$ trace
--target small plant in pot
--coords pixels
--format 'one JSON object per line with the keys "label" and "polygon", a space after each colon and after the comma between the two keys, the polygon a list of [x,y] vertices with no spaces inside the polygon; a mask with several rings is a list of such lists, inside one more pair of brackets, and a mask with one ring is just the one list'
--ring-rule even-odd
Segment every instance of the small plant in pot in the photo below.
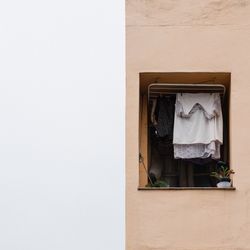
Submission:
{"label": "small plant in pot", "polygon": [[216,165],[216,171],[212,172],[211,175],[211,176],[217,178],[219,182],[217,183],[217,187],[220,188],[227,188],[231,187],[231,181],[230,176],[235,173],[232,169],[229,168],[225,162],[219,161]]}

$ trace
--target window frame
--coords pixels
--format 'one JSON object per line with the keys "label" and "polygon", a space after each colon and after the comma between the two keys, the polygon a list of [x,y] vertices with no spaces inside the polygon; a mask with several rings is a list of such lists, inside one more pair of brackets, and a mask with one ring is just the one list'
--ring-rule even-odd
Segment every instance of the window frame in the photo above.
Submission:
{"label": "window frame", "polygon": [[[139,123],[139,153],[141,153],[143,157],[144,162],[143,164],[139,156],[139,183],[138,190],[185,190],[183,189],[192,190],[223,190],[223,189],[215,187],[164,187],[166,188],[145,187],[148,183],[148,171],[150,154],[149,135],[148,129],[149,121],[149,114],[148,105],[149,97],[147,91],[150,85],[155,84],[159,85],[160,83],[164,82],[169,84],[170,80],[166,79],[168,78],[172,80],[171,83],[175,85],[183,86],[184,89],[186,84],[192,84],[196,86],[198,84],[202,84],[202,82],[210,82],[211,86],[215,86],[215,84],[224,86],[225,90],[223,104],[223,110],[226,105],[226,110],[223,111],[223,130],[225,130],[224,127],[226,127],[226,135],[227,136],[223,135],[224,139],[223,144],[227,144],[223,158],[230,164],[230,140],[229,136],[230,132],[229,116],[230,112],[230,96],[231,76],[231,72],[163,72],[157,73],[153,72],[141,72],[140,75],[140,80]],[[232,187],[226,190],[234,190],[233,184]],[[143,84],[143,78],[146,83]],[[149,76],[145,81],[145,77]]]}

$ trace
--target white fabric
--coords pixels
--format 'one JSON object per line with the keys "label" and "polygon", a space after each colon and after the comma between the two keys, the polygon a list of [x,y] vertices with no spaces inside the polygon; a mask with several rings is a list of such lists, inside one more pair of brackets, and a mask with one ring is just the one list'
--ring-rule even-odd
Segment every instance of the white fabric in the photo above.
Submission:
{"label": "white fabric", "polygon": [[213,141],[214,142],[212,142],[208,144],[174,144],[174,158],[178,159],[179,158],[184,159],[203,158],[203,159],[206,158],[210,157],[214,159],[220,159],[220,147],[221,143]]}
{"label": "white fabric", "polygon": [[198,94],[182,93],[184,94],[177,94],[176,99],[176,108],[174,124],[173,145],[174,143],[174,158],[181,158],[189,159],[193,158],[206,158],[211,157],[215,159],[220,159],[220,146],[223,142],[223,119],[219,94],[200,93]]}
{"label": "white fabric", "polygon": [[[204,144],[208,144],[213,141],[217,141],[223,144],[223,124],[222,113],[219,94],[210,94],[208,93],[196,94],[185,93],[181,94],[177,94],[176,99],[176,109],[174,123],[173,144],[196,144],[200,143]],[[211,118],[209,120],[206,114],[208,114]],[[192,112],[192,108],[196,108],[194,112]],[[214,98],[212,103],[211,98]],[[204,99],[201,99],[203,95]],[[179,112],[183,110],[183,113]],[[205,101],[208,100],[208,103]],[[205,115],[204,109],[206,113]]]}
{"label": "white fabric", "polygon": [[210,119],[217,115],[221,115],[217,112],[219,112],[220,106],[220,97],[218,93],[210,93],[212,94],[206,93],[198,93],[194,94],[190,93],[185,93],[187,94],[177,94],[176,106],[177,114],[182,117],[190,117],[192,113],[192,110],[196,104],[199,104],[203,109],[204,113],[208,119]]}

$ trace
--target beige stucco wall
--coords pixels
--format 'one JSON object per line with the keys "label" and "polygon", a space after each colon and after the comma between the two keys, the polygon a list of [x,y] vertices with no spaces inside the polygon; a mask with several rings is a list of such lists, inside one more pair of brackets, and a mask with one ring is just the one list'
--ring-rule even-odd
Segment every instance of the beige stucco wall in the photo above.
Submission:
{"label": "beige stucco wall", "polygon": [[[133,250],[241,250],[250,249],[250,95],[250,0],[126,0],[126,32],[127,84],[126,143],[126,249]],[[231,72],[231,101],[230,120],[231,166],[236,172],[234,179],[235,191],[201,191],[196,190],[174,191],[137,191],[138,183],[138,140],[139,72],[176,72],[174,71]]]}

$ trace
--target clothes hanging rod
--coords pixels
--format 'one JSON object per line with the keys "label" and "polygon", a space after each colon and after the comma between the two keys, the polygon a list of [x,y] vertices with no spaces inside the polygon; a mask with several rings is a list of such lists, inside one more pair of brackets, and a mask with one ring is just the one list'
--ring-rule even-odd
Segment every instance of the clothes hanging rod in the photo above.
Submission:
{"label": "clothes hanging rod", "polygon": [[212,93],[210,92],[216,92],[224,94],[224,91],[223,90],[215,89],[200,89],[196,88],[198,89],[190,88],[191,89],[185,88],[186,89],[182,88],[177,88],[175,89],[152,89],[151,88],[150,93],[158,92],[156,93],[161,92],[174,92],[172,91],[177,92],[181,92],[194,91],[198,92],[196,91],[204,91]]}
{"label": "clothes hanging rod", "polygon": [[149,91],[150,89],[150,88],[154,87],[158,88],[162,88],[167,89],[166,87],[168,87],[172,89],[176,88],[180,88],[184,89],[188,88],[195,89],[203,90],[204,89],[213,89],[217,90],[222,89],[224,94],[226,91],[226,89],[224,85],[220,84],[198,84],[200,83],[194,84],[181,84],[183,83],[178,84],[174,83],[153,83],[148,86]]}
{"label": "clothes hanging rod", "polygon": [[220,84],[214,84],[194,83],[189,84],[179,83],[153,83],[148,86],[148,98],[152,97],[152,95],[165,94],[171,94],[182,93],[192,92],[190,93],[199,92],[218,93],[223,94],[223,98],[224,98],[226,91],[226,89],[224,85]]}

